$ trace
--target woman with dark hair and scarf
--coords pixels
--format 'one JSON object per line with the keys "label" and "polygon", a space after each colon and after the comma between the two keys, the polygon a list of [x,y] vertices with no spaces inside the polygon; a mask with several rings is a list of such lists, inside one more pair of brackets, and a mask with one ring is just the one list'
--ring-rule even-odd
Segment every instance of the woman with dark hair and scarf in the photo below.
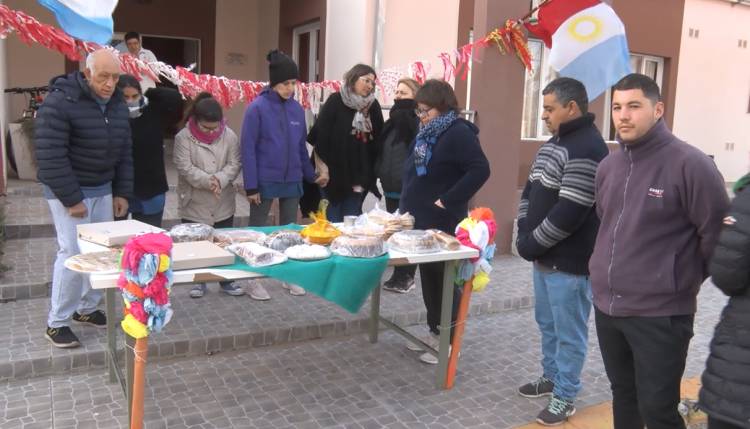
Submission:
{"label": "woman with dark hair and scarf", "polygon": [[[175,137],[174,163],[178,173],[178,187],[179,211],[183,223],[201,223],[218,228],[228,228],[233,226],[236,206],[235,198],[236,192],[233,183],[240,171],[240,148],[239,139],[232,129],[226,126],[221,105],[209,93],[202,93],[197,96],[186,125]],[[222,281],[219,286],[224,293],[234,296],[240,296],[246,293],[236,282]],[[191,298],[201,298],[206,290],[206,284],[196,284],[190,292]]]}
{"label": "woman with dark hair and scarf", "polygon": [[342,222],[344,216],[361,214],[363,201],[368,191],[381,198],[376,186],[376,178],[374,167],[377,150],[375,142],[383,126],[383,118],[381,108],[375,97],[376,74],[372,67],[362,64],[357,64],[345,74],[341,91],[331,95],[322,107],[314,128],[308,136],[308,141],[315,146],[315,155],[327,166],[328,176],[321,174],[324,197],[330,201],[327,211],[328,219],[333,222]]}
{"label": "woman with dark hair and scarf", "polygon": [[[383,190],[387,211],[394,212],[399,208],[402,185],[402,173],[406,160],[409,156],[411,144],[417,134],[420,122],[415,113],[416,103],[414,98],[419,88],[418,82],[410,78],[403,78],[398,81],[394,97],[394,103],[390,110],[389,118],[385,123],[377,144],[378,152],[375,169]],[[416,269],[415,265],[395,267],[392,277],[383,284],[384,289],[400,293],[407,293],[415,287],[414,277]]]}
{"label": "woman with dark hair and scarf", "polygon": [[[400,210],[414,215],[416,229],[439,229],[453,236],[457,224],[468,215],[468,201],[476,194],[489,177],[490,173],[489,163],[482,150],[478,138],[479,130],[475,125],[459,117],[457,99],[451,86],[444,81],[432,79],[424,83],[416,95],[417,108],[416,113],[421,122],[411,153],[404,166]],[[438,341],[443,284],[444,262],[419,264],[422,291],[430,334],[422,340],[434,348],[438,346]],[[460,297],[460,289],[454,285],[453,295],[452,324],[455,323]],[[419,356],[422,363],[437,364],[437,358],[428,352]],[[422,351],[420,346],[410,343],[406,346],[412,351]]]}
{"label": "woman with dark hair and scarf", "polygon": [[[117,86],[122,91],[129,109],[132,140],[134,175],[134,198],[129,200],[129,211],[133,219],[161,228],[166,193],[168,189],[164,160],[164,151],[163,134],[164,130],[178,122],[181,118],[183,107],[182,97],[177,90],[162,87],[150,88],[143,95],[140,83],[134,76],[125,74],[120,76]],[[124,220],[127,216],[116,220]]]}

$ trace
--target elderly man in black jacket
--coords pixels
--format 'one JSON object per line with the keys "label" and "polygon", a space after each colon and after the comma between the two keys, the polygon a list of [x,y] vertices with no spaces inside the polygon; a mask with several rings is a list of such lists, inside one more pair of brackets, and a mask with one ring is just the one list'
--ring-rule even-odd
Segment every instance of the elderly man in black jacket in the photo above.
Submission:
{"label": "elderly man in black jacket", "polygon": [[120,64],[116,54],[102,48],[87,56],[85,73],[77,72],[51,79],[49,94],[38,112],[35,134],[35,150],[38,166],[38,175],[54,221],[59,249],[54,266],[50,306],[45,337],[56,347],[69,348],[81,345],[69,326],[71,319],[77,322],[105,328],[106,316],[97,307],[101,299],[101,291],[92,290],[86,276],[67,270],[63,264],[67,258],[79,253],[76,226],[80,224],[113,220],[113,215],[121,216],[127,213],[127,198],[132,195],[133,173],[130,128],[127,108],[121,93],[116,87],[120,72]]}

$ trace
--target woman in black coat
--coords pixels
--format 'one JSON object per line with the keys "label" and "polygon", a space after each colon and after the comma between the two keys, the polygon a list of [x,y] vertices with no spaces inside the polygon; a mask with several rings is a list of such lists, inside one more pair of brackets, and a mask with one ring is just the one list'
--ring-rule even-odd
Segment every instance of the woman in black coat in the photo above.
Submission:
{"label": "woman in black coat", "polygon": [[381,108],[375,97],[375,87],[376,73],[371,67],[363,64],[357,64],[345,74],[341,91],[330,96],[322,107],[314,128],[308,137],[308,141],[315,146],[315,154],[327,167],[329,180],[325,184],[325,175],[321,173],[324,197],[330,201],[327,211],[328,219],[333,222],[342,222],[344,216],[361,214],[363,202],[367,192],[373,192],[379,199],[374,168],[377,152],[375,142],[383,126],[383,118]]}
{"label": "woman in black coat", "polygon": [[139,81],[131,75],[121,75],[117,85],[122,91],[129,109],[132,140],[134,179],[134,198],[129,201],[129,211],[134,219],[161,228],[166,193],[168,189],[164,160],[163,131],[170,125],[179,121],[182,115],[183,101],[179,92],[173,89],[160,87],[149,88],[144,97]]}
{"label": "woman in black coat", "polygon": [[702,379],[702,389],[700,395],[700,406],[709,416],[708,429],[733,429],[750,428],[750,187],[745,187],[750,181],[749,175],[742,178],[735,187],[736,196],[732,203],[729,214],[724,220],[724,226],[710,263],[709,270],[714,284],[730,297],[729,301],[723,311],[710,346],[710,353]]}
{"label": "woman in black coat", "polygon": [[[418,82],[410,78],[403,78],[398,81],[394,97],[394,102],[389,113],[389,118],[385,123],[377,144],[378,152],[375,168],[376,174],[382,187],[388,212],[395,212],[399,207],[402,188],[402,174],[406,160],[409,156],[411,145],[418,131],[420,121],[415,112],[416,104],[414,98],[419,88]],[[383,288],[393,292],[406,293],[412,290],[415,286],[414,278],[416,270],[416,265],[396,266],[390,279],[384,282]]]}
{"label": "woman in black coat", "polygon": [[[417,111],[421,124],[403,171],[400,211],[412,214],[415,218],[415,229],[439,229],[453,236],[459,222],[467,216],[469,200],[476,194],[489,177],[490,173],[489,163],[482,150],[478,138],[478,128],[473,124],[459,117],[457,99],[450,85],[444,81],[432,79],[426,82],[416,95]],[[443,283],[444,262],[420,264],[421,285],[430,333],[423,341],[436,348],[438,341]],[[455,323],[460,295],[460,289],[454,285],[452,322]],[[420,356],[421,361],[430,364],[437,364],[437,359],[431,354],[425,353]],[[422,350],[419,346],[409,343],[408,348],[414,351]]]}

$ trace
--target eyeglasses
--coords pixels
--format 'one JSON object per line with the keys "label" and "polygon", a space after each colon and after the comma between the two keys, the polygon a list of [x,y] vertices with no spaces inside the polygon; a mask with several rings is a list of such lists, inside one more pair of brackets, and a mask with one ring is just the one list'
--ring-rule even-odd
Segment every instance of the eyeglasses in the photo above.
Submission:
{"label": "eyeglasses", "polygon": [[427,116],[429,112],[429,111],[433,109],[431,106],[430,108],[424,109],[422,109],[418,108],[414,110],[415,115],[420,118]]}
{"label": "eyeglasses", "polygon": [[368,78],[364,76],[359,77],[359,79],[364,83],[366,84],[374,87],[375,85],[375,80]]}

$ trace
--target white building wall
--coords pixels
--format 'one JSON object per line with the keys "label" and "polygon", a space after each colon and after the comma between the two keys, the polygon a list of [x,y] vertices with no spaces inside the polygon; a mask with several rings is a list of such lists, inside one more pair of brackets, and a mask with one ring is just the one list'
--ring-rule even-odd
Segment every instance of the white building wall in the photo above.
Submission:
{"label": "white building wall", "polygon": [[[726,181],[733,182],[750,171],[750,71],[750,6],[732,4],[723,0],[686,0],[682,32],[675,107],[674,130],[676,135],[715,157],[716,162]],[[746,40],[747,47],[738,46],[740,40]]]}

